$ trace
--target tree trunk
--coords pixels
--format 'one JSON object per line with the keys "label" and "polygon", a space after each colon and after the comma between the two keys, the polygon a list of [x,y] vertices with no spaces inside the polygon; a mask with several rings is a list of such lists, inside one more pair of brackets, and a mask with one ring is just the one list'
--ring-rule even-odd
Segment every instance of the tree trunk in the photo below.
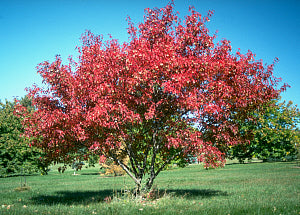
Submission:
{"label": "tree trunk", "polygon": [[145,189],[146,189],[146,192],[149,192],[151,189],[153,185],[154,180],[156,176],[155,175],[153,176],[151,175],[148,179],[148,181],[147,181]]}
{"label": "tree trunk", "polygon": [[134,181],[136,186],[135,195],[140,195],[141,189],[141,187],[142,177],[138,177],[141,175],[137,175],[137,173],[135,172],[136,174],[132,174],[132,173],[129,169],[127,165],[126,165],[114,155],[115,154],[110,153],[111,158],[119,165],[120,165],[120,166]]}
{"label": "tree trunk", "polygon": [[134,193],[134,194],[136,197],[141,195],[141,186],[142,188],[141,183],[142,180],[141,179],[137,179],[136,182],[136,187]]}

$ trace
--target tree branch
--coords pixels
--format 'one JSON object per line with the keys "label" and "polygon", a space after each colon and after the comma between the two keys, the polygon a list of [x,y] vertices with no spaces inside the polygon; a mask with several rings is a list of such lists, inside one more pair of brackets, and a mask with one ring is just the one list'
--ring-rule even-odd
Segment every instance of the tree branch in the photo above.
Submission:
{"label": "tree branch", "polygon": [[161,167],[156,171],[155,176],[156,176],[163,170],[166,165],[170,163],[174,158],[175,160],[175,157],[179,156],[182,152],[183,154],[183,151],[179,151],[179,152],[170,157],[165,163],[163,163]]}
{"label": "tree branch", "polygon": [[118,165],[120,165],[123,170],[135,181],[135,183],[140,185],[141,181],[136,178],[131,172],[129,167],[116,157],[113,153],[109,152],[110,157],[112,157],[114,161],[118,163]]}

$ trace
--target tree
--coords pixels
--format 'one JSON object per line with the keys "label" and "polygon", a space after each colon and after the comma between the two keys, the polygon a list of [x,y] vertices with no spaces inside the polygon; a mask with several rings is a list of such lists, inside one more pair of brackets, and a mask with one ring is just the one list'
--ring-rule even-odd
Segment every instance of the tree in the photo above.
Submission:
{"label": "tree", "polygon": [[[6,101],[5,103],[0,103],[0,177],[5,177],[10,175],[30,173],[39,172],[46,173],[47,167],[42,158],[43,154],[41,150],[37,148],[29,146],[30,142],[23,137],[20,136],[23,131],[21,120],[20,118],[14,115],[15,106],[15,102]],[[21,101],[22,105],[26,106],[29,112],[32,107],[30,104],[30,100],[25,96]]]}
{"label": "tree", "polygon": [[280,102],[280,98],[277,98],[263,105],[263,111],[253,111],[257,118],[257,121],[244,123],[242,130],[252,130],[254,137],[250,144],[243,144],[231,147],[231,156],[238,158],[242,163],[246,158],[251,159],[254,157],[264,160],[270,159],[281,160],[285,160],[289,157],[295,156],[297,152],[296,146],[299,142],[299,135],[297,125],[300,119],[300,113],[298,107],[294,106],[292,101],[286,102]]}
{"label": "tree", "polygon": [[[243,137],[238,136],[238,120],[251,120],[252,116],[247,113],[278,95],[283,88],[277,89],[279,79],[272,76],[273,64],[268,66],[259,61],[254,61],[254,55],[250,51],[245,55],[238,52],[232,55],[230,41],[224,39],[215,45],[213,41],[216,36],[210,36],[205,24],[213,13],[203,17],[191,6],[190,13],[182,22],[173,11],[172,2],[163,9],[146,9],[144,21],[136,27],[128,17],[128,25],[129,41],[121,44],[111,37],[108,41],[87,31],[82,37],[82,46],[78,48],[79,56],[78,63],[71,59],[68,65],[62,65],[62,60],[58,55],[53,63],[43,62],[37,68],[45,83],[44,87],[33,86],[29,92],[37,111],[29,115],[20,107],[19,112],[25,115],[26,135],[35,137],[32,144],[44,149],[48,159],[60,162],[69,162],[69,154],[84,147],[115,162],[135,181],[137,194],[141,192],[142,180],[146,177],[145,189],[150,190],[156,177],[172,160],[187,159],[191,155],[195,155],[208,166],[216,167],[224,165],[224,154],[221,149],[228,145],[238,144]],[[123,156],[129,156],[129,165],[122,162]],[[205,136],[203,130],[210,130],[210,134]]]}
{"label": "tree", "polygon": [[300,131],[297,127],[296,132],[296,134],[298,138],[298,140],[296,144],[296,148],[297,152],[296,151],[297,155],[297,166],[299,166],[300,168],[300,139],[299,141],[300,137]]}

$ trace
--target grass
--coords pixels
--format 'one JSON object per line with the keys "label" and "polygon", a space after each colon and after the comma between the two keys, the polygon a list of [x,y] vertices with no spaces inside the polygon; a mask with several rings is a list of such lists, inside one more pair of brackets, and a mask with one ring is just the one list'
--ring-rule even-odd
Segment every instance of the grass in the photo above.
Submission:
{"label": "grass", "polygon": [[296,168],[295,163],[290,162],[280,163],[259,163],[226,165],[225,168],[205,170],[202,165],[191,165],[183,169],[174,169],[162,172],[155,181],[157,196],[161,198],[152,200],[138,199],[131,199],[130,196],[126,197],[126,191],[135,187],[132,181],[128,176],[116,177],[103,177],[98,174],[99,168],[83,169],[74,176],[72,170],[67,170],[63,175],[54,170],[46,176],[26,176],[27,185],[30,189],[19,190],[21,177],[0,178],[0,214],[232,214],[300,214],[300,168]]}

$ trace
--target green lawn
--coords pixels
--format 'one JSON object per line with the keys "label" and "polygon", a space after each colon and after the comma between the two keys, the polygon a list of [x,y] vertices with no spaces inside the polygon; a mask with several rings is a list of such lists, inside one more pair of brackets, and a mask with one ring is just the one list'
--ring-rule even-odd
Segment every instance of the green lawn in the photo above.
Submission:
{"label": "green lawn", "polygon": [[74,176],[71,169],[60,175],[55,169],[46,176],[27,176],[26,180],[31,189],[20,192],[14,189],[20,186],[21,177],[0,178],[0,214],[214,214],[238,214],[300,214],[300,168],[296,168],[295,163],[254,163],[250,164],[236,164],[228,165],[224,168],[206,170],[200,165],[192,165],[183,169],[175,169],[162,172],[155,181],[156,186],[159,191],[161,198],[154,200],[132,200],[128,197],[120,196],[120,192],[124,193],[135,186],[127,176],[121,177],[103,177],[98,174],[98,168],[84,169]]}

